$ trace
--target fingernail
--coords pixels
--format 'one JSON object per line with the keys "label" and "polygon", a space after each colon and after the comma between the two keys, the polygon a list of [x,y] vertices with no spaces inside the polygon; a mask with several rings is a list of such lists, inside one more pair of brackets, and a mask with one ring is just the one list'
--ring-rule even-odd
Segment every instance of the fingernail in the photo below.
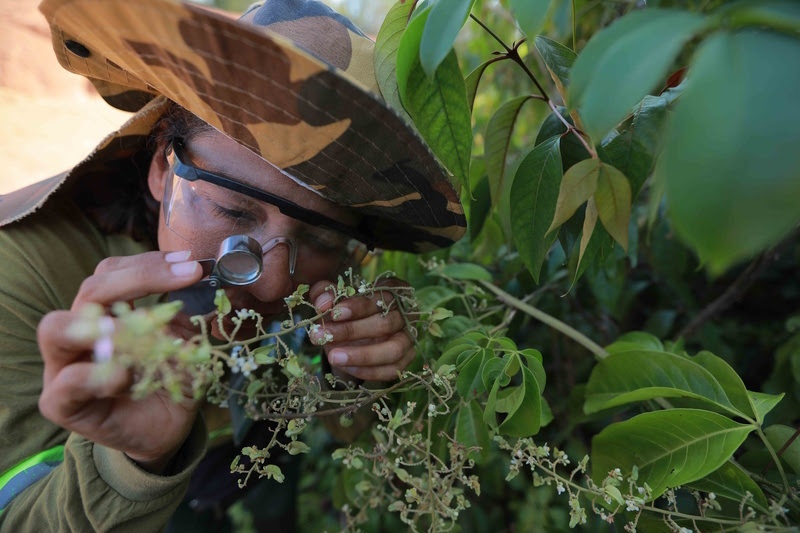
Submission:
{"label": "fingernail", "polygon": [[339,321],[348,319],[352,316],[352,312],[350,308],[338,306],[332,309],[332,317],[334,321]]}
{"label": "fingernail", "polygon": [[188,277],[194,275],[196,271],[199,266],[199,263],[192,261],[187,261],[189,262],[175,263],[169,266],[172,273],[176,276],[181,277]]}
{"label": "fingernail", "polygon": [[348,360],[348,357],[346,353],[341,351],[332,351],[330,355],[330,361],[332,365],[340,366],[346,364]]}
{"label": "fingernail", "polygon": [[321,309],[333,302],[333,297],[330,293],[326,292],[316,299],[315,305],[317,309]]}
{"label": "fingernail", "polygon": [[180,262],[185,261],[190,257],[192,251],[186,250],[184,251],[175,251],[167,253],[164,257],[165,261],[171,263],[176,263]]}
{"label": "fingernail", "polygon": [[94,344],[93,351],[93,359],[95,362],[102,363],[110,361],[112,358],[114,348],[113,339],[109,336],[100,337]]}

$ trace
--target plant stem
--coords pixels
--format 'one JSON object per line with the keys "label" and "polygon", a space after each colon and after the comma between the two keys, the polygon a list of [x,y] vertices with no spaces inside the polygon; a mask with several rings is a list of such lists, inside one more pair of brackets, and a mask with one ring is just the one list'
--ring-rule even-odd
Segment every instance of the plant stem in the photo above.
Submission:
{"label": "plant stem", "polygon": [[784,490],[787,494],[790,490],[790,486],[786,475],[782,465],[775,451],[760,427],[760,425],[756,425],[756,430],[759,437],[766,447],[772,458],[772,460],[776,465],[780,474],[784,486]]}
{"label": "plant stem", "polygon": [[494,294],[503,302],[519,310],[540,321],[554,329],[564,334],[586,348],[600,359],[607,358],[608,354],[603,348],[581,333],[565,323],[546,313],[516,298],[489,282],[483,281],[479,281],[480,284]]}

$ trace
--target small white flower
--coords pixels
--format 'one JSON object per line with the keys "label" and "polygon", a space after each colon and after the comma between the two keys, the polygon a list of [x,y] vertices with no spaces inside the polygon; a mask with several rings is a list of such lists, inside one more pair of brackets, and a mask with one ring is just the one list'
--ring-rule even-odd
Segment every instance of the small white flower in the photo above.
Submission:
{"label": "small white flower", "polygon": [[715,493],[711,492],[708,495],[708,499],[713,501],[714,499],[715,501],[716,497]]}
{"label": "small white flower", "polygon": [[626,507],[626,511],[639,511],[640,509],[636,502],[628,498],[625,502],[627,506]]}
{"label": "small white flower", "polygon": [[557,494],[560,495],[566,491],[566,490],[562,482],[559,481],[557,484]]}

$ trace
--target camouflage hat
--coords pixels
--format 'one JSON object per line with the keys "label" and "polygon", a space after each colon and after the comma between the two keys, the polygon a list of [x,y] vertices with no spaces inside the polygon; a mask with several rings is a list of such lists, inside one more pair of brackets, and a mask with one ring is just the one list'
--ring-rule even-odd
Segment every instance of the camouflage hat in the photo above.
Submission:
{"label": "camouflage hat", "polygon": [[89,78],[109,105],[137,113],[119,130],[106,138],[90,156],[69,172],[2,198],[0,205],[0,225],[17,219],[39,207],[60,184],[105,174],[110,181],[121,171],[136,171],[132,158],[145,147],[146,139],[172,100],[326,198],[363,214],[363,225],[379,248],[423,251],[451,245],[465,233],[466,221],[457,193],[447,174],[416,131],[381,100],[372,63],[374,43],[343,16],[316,0],[269,0],[252,6],[238,21],[201,6],[169,0],[46,0],[39,6],[50,24],[54,49],[62,67]]}

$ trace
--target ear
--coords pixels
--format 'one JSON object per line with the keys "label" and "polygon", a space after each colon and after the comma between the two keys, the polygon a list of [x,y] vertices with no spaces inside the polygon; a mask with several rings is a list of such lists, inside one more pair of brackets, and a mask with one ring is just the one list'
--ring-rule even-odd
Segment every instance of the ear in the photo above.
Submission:
{"label": "ear", "polygon": [[165,143],[159,142],[154,152],[150,165],[148,175],[148,186],[152,196],[159,203],[163,201],[165,187],[169,174],[169,167],[165,153],[166,147]]}

